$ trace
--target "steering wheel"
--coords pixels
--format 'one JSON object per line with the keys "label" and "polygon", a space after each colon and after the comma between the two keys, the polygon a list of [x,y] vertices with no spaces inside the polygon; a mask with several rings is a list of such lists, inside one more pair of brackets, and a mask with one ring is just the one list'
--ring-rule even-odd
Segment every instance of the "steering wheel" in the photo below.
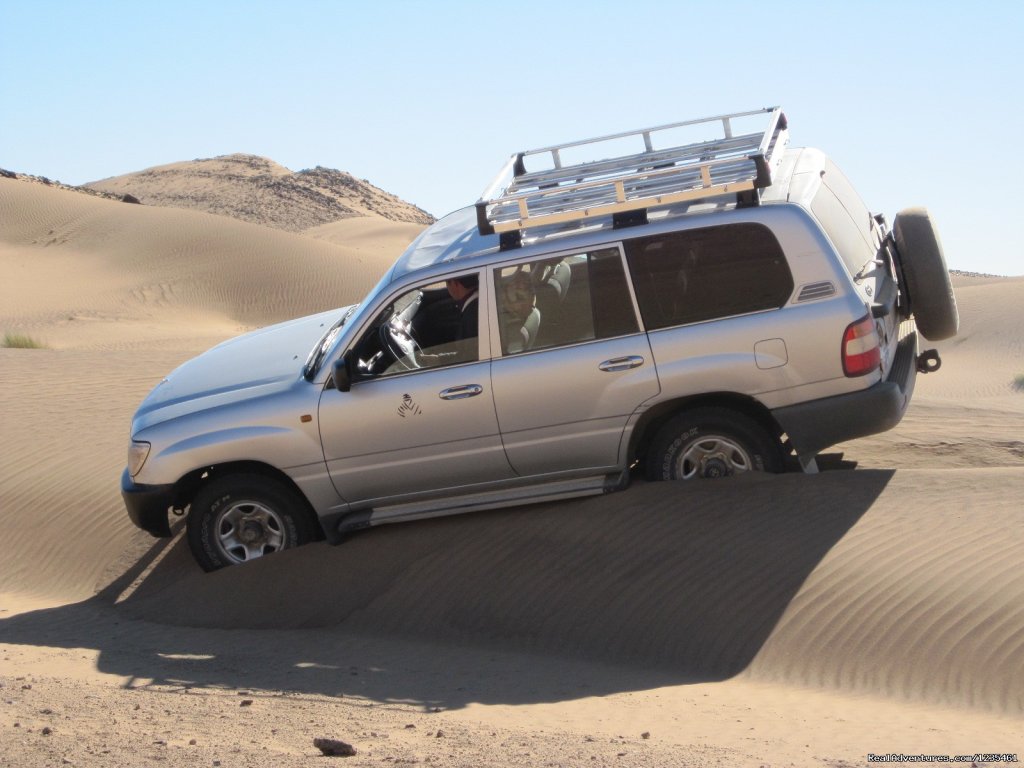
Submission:
{"label": "steering wheel", "polygon": [[380,328],[380,337],[383,345],[394,357],[397,364],[406,370],[414,370],[420,367],[416,354],[421,351],[418,344],[405,327],[385,322]]}

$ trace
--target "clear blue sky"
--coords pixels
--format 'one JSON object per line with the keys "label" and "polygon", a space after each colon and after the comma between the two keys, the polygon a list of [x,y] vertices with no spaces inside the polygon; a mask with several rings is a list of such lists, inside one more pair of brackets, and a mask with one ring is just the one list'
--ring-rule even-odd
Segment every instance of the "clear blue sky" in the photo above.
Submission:
{"label": "clear blue sky", "polygon": [[871,208],[892,217],[902,207],[926,204],[938,221],[950,267],[1001,274],[1024,275],[1024,245],[1014,222],[1024,216],[1023,157],[1014,137],[1024,123],[1024,2],[833,2],[787,0],[748,2],[653,2],[645,0],[503,3],[297,0],[270,2],[217,0],[160,2],[0,0],[0,167],[76,184],[177,161],[241,152],[266,156],[294,170],[320,165],[348,171],[438,215],[474,201],[512,151],[703,116],[781,105],[789,116],[793,144],[822,147],[843,167]]}

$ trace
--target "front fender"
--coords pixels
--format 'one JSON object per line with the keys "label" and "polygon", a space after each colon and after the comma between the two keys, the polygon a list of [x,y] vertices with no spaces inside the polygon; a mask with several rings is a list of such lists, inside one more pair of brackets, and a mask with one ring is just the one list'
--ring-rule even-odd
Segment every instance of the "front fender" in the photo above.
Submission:
{"label": "front fender", "polygon": [[248,425],[216,429],[200,432],[188,429],[183,425],[171,431],[165,427],[140,433],[135,439],[152,443],[150,455],[135,479],[136,483],[144,485],[162,485],[175,483],[186,475],[200,468],[238,462],[255,462],[265,464],[292,475],[292,470],[303,468],[299,473],[327,471],[318,430],[314,423],[300,423],[296,416],[296,428],[280,425]]}

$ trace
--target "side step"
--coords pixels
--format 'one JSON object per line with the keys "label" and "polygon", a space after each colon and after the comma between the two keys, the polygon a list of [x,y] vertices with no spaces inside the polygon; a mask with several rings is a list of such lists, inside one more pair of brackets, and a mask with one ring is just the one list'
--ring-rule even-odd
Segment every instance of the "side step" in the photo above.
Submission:
{"label": "side step", "polygon": [[494,509],[592,495],[598,495],[622,489],[628,484],[628,472],[555,480],[526,486],[508,487],[462,495],[405,502],[354,511],[344,516],[335,526],[339,534],[368,527],[394,522],[418,520],[467,513],[487,509]]}

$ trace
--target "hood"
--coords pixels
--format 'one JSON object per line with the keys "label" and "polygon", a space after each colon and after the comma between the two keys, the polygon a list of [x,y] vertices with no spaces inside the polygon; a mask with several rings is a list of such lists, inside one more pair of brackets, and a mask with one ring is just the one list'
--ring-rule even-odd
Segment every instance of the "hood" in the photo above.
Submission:
{"label": "hood", "polygon": [[224,342],[179,366],[151,391],[135,414],[132,431],[133,435],[151,425],[191,413],[268,395],[287,389],[302,378],[303,366],[310,352],[324,334],[348,309],[342,308],[266,327]]}

